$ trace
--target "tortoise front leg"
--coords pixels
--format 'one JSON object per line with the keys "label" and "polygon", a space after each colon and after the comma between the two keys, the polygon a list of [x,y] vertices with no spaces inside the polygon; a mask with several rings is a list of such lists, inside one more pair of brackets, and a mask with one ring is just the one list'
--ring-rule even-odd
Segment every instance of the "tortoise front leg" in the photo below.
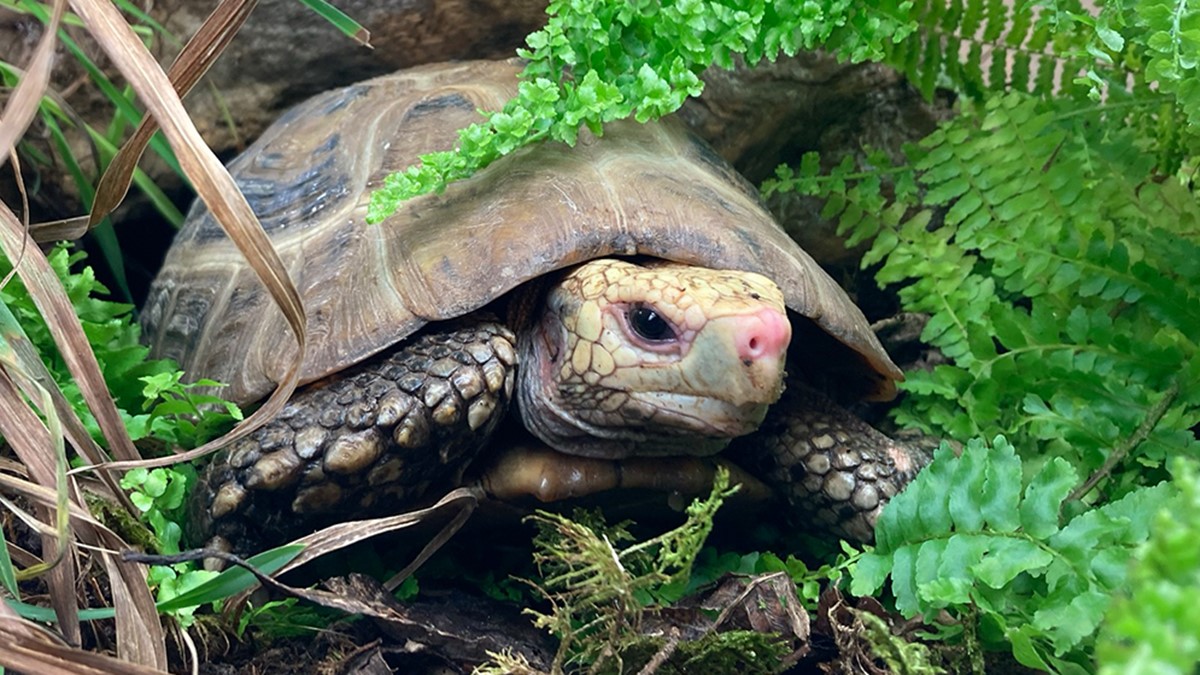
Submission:
{"label": "tortoise front leg", "polygon": [[386,515],[416,501],[431,487],[456,482],[504,415],[512,394],[516,359],[514,335],[506,326],[490,321],[459,321],[416,336],[388,352],[299,390],[276,419],[222,451],[204,470],[191,496],[189,532],[194,543],[208,542],[242,553],[257,551],[314,530],[337,519]]}
{"label": "tortoise front leg", "polygon": [[786,499],[795,513],[797,522],[811,523],[815,529],[858,541],[873,541],[875,521],[887,500],[899,492],[930,460],[927,452],[892,440],[809,386],[790,381],[782,398],[773,407],[757,432],[735,441],[726,454],[735,461],[744,463]]}

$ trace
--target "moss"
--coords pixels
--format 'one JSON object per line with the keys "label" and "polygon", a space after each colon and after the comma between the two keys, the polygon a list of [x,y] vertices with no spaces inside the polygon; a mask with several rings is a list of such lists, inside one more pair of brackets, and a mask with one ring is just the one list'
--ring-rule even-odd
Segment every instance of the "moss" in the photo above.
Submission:
{"label": "moss", "polygon": [[[777,634],[742,630],[707,634],[696,640],[679,640],[674,649],[658,669],[658,672],[702,674],[706,675],[775,673],[781,670],[784,658],[791,652],[788,643]],[[634,639],[621,653],[622,673],[637,673],[663,650],[669,640],[660,636],[643,636]],[[610,660],[600,672],[616,674],[617,660]]]}

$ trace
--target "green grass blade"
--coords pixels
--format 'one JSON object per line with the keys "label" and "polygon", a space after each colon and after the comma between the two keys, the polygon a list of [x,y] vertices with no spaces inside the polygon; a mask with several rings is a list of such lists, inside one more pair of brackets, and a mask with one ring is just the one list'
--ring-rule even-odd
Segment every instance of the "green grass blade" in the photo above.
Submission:
{"label": "green grass blade", "polygon": [[84,173],[82,168],[72,153],[66,137],[49,106],[44,105],[47,99],[43,98],[42,119],[51,136],[53,142],[70,176],[74,182],[78,190],[85,209],[89,208],[94,196],[94,191],[92,183]]}
{"label": "green grass blade", "polygon": [[[143,116],[129,99],[125,97],[109,79],[65,31],[59,31],[59,40],[80,63],[88,73],[92,80],[130,125],[137,125]],[[183,172],[174,153],[161,134],[156,134],[152,139],[150,145],[159,156],[178,174],[182,176]],[[36,3],[25,1],[24,6],[41,21],[46,22],[49,18],[48,13]]]}
{"label": "green grass blade", "polygon": [[[243,567],[232,567],[210,580],[182,594],[158,603],[157,607],[160,612],[168,613],[181,609],[218,601],[232,596],[252,586],[256,581],[255,577]],[[265,574],[270,574],[279,569],[292,560],[304,549],[304,545],[288,545],[266,551],[249,558],[246,562]]]}
{"label": "green grass blade", "polygon": [[[46,623],[52,623],[57,620],[53,609],[6,598],[5,603],[21,616],[29,620]],[[90,621],[110,619],[115,618],[115,609],[111,607],[103,607],[79,610],[78,614],[80,621]]]}
{"label": "green grass blade", "polygon": [[370,47],[370,32],[345,13],[324,0],[299,0],[306,6],[319,15],[347,36],[365,46]]}
{"label": "green grass blade", "polygon": [[2,527],[0,530],[0,583],[13,597],[18,597],[18,592],[14,569],[7,548],[7,544]]}

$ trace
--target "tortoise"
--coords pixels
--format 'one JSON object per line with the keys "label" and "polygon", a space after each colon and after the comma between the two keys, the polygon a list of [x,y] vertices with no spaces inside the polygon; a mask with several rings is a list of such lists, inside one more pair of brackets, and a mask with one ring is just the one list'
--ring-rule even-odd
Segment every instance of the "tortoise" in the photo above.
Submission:
{"label": "tortoise", "polygon": [[[193,497],[195,531],[235,550],[252,550],[334,520],[403,508],[490,465],[530,467],[528,459],[494,460],[503,450],[524,443],[559,459],[574,477],[609,466],[607,484],[562,483],[542,473],[517,481],[484,477],[504,495],[524,491],[547,500],[627,483],[671,486],[678,473],[719,453],[781,494],[798,516],[841,535],[868,541],[881,506],[918,471],[925,458],[850,415],[833,400],[890,399],[901,375],[848,295],[771,219],[754,189],[712,150],[676,121],[610,123],[599,138],[583,130],[575,148],[546,143],[517,151],[441,194],[415,198],[378,226],[364,224],[367,196],[389,173],[414,163],[419,153],[453,148],[457,130],[479,119],[479,109],[498,109],[516,91],[520,62],[457,63],[414,68],[318,95],[286,113],[229,166],[296,283],[308,313],[310,343],[297,392],[274,421],[223,450],[204,472]],[[213,217],[198,204],[180,230],[151,289],[142,320],[154,356],[174,358],[190,375],[227,383],[222,395],[244,405],[264,398],[281,378],[296,349],[284,318]]]}

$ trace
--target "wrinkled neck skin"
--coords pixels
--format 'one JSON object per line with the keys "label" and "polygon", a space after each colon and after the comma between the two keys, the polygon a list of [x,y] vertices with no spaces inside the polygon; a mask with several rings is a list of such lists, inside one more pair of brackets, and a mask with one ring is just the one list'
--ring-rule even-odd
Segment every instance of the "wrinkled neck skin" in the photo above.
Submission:
{"label": "wrinkled neck skin", "polygon": [[720,316],[689,336],[677,354],[653,344],[642,350],[630,339],[626,308],[618,303],[604,306],[599,315],[575,289],[552,285],[518,332],[519,367],[517,393],[520,416],[527,429],[556,450],[567,454],[606,459],[664,456],[710,456],[723,450],[733,438],[755,431],[782,390],[782,364],[748,364],[729,345],[729,331]]}

